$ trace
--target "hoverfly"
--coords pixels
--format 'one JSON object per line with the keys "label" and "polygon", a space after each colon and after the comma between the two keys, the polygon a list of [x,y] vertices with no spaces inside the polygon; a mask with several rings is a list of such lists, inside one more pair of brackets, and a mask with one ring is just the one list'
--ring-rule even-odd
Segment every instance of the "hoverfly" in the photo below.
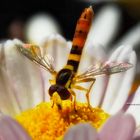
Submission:
{"label": "hoverfly", "polygon": [[[76,89],[81,90],[86,92],[86,97],[88,105],[90,106],[89,98],[89,94],[92,87],[95,81],[95,76],[105,74],[109,75],[111,74],[123,72],[127,70],[132,67],[132,64],[128,63],[112,63],[108,63],[106,62],[99,66],[100,67],[92,66],[89,68],[83,73],[79,75],[77,75],[77,71],[81,57],[83,48],[90,28],[93,17],[93,11],[91,7],[85,9],[78,20],[74,36],[73,41],[72,47],[69,55],[67,63],[64,68],[63,67],[60,71],[56,72],[53,66],[53,59],[50,55],[43,56],[39,47],[35,45],[31,44],[18,45],[17,47],[18,49],[21,53],[32,61],[38,64],[44,68],[51,73],[54,77],[54,79],[50,81],[51,85],[49,89],[49,94],[54,105],[54,103],[59,107],[57,108],[61,108],[61,101],[63,100],[72,99],[74,96],[74,109],[76,106],[76,95],[73,89]],[[89,82],[91,83],[88,89],[85,88],[77,84],[84,82]]]}

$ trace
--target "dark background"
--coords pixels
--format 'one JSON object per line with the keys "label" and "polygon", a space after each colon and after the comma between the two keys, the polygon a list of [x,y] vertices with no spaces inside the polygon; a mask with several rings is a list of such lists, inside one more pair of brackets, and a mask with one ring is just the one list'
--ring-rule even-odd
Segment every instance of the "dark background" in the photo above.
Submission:
{"label": "dark background", "polygon": [[98,3],[94,2],[79,1],[73,0],[35,0],[33,1],[3,1],[3,2],[0,7],[0,39],[7,38],[11,38],[9,35],[9,25],[15,20],[20,20],[24,23],[34,14],[40,12],[44,12],[51,13],[58,21],[62,30],[64,37],[68,39],[72,39],[74,32],[76,21],[79,16],[81,12],[84,8],[89,6],[90,4],[94,6],[94,9],[95,15],[101,7],[107,4],[114,4],[120,7],[123,16],[123,20],[121,29],[116,40],[122,36],[125,32],[135,25],[140,21],[140,2],[135,0],[133,2],[128,0],[129,1],[110,2],[102,2]]}

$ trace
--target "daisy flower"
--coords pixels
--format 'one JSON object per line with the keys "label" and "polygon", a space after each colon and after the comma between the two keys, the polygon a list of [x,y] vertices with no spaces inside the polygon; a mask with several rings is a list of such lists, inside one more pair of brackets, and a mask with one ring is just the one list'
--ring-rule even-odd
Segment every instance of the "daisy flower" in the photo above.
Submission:
{"label": "daisy flower", "polygon": [[[109,133],[112,129],[112,133],[118,131],[115,136],[120,136],[120,140],[122,139],[131,140],[135,137],[135,140],[139,138],[139,128],[135,133],[135,120],[137,128],[140,125],[139,106],[134,106],[134,104],[138,104],[140,99],[139,96],[139,88],[132,100],[128,99],[135,72],[136,60],[136,55],[133,49],[133,44],[118,47],[108,58],[102,47],[93,47],[93,42],[89,41],[85,48],[79,69],[79,73],[87,69],[87,66],[96,62],[102,62],[105,60],[111,62],[113,61],[118,62],[123,61],[133,64],[133,68],[124,73],[120,73],[115,75],[100,77],[97,78],[90,95],[90,102],[93,108],[89,108],[85,102],[85,95],[80,92],[77,92],[77,112],[71,106],[71,102],[67,101],[62,103],[62,110],[58,110],[57,106],[51,107],[51,104],[48,93],[49,81],[51,75],[30,61],[17,50],[17,45],[23,45],[23,43],[18,40],[9,40],[2,44],[1,43],[0,52],[0,92],[1,96],[0,101],[0,108],[1,112],[0,117],[0,138],[5,140],[12,139],[14,140],[19,139],[27,140],[34,139],[32,140],[62,139],[65,132],[70,127],[78,123],[85,122],[89,122],[93,127],[87,124],[81,124],[69,130],[63,138],[67,140],[72,139],[82,139],[81,137],[85,139],[98,139],[102,140],[104,138],[105,140],[110,139],[115,140],[115,138]],[[58,70],[63,67],[66,62],[71,46],[71,42],[67,42],[64,38],[59,35],[54,35],[47,38],[45,42],[43,42],[41,50],[44,50],[54,57],[54,67]],[[124,110],[126,114],[129,113],[134,117],[120,113],[114,116],[119,110]],[[127,128],[125,133],[120,130]],[[108,119],[107,123],[101,128],[107,119]],[[100,130],[98,134],[94,129]],[[116,127],[117,124],[121,124],[121,126]],[[82,136],[77,136],[80,132]],[[94,52],[94,55],[90,52]],[[9,117],[3,114],[11,116]],[[127,105],[127,107],[123,106]]]}

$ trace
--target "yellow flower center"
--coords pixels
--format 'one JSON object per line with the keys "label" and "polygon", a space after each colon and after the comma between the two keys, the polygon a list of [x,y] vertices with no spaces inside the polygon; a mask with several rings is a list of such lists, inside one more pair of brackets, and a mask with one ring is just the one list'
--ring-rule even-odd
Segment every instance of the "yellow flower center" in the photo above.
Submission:
{"label": "yellow flower center", "polygon": [[109,115],[99,108],[89,108],[86,103],[76,103],[76,112],[74,109],[70,101],[63,101],[62,106],[62,110],[59,110],[56,105],[52,108],[50,102],[45,102],[41,103],[34,108],[23,112],[20,115],[16,116],[16,120],[28,131],[31,136],[33,140],[55,140],[62,139],[65,132],[69,127],[78,123],[83,122],[87,122],[97,129],[99,129],[109,116]]}

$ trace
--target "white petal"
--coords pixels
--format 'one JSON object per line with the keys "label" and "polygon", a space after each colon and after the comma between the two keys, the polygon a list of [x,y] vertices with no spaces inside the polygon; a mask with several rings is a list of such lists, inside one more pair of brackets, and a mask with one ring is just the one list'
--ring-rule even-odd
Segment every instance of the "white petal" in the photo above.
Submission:
{"label": "white petal", "polygon": [[[89,66],[94,65],[99,63],[100,64],[105,61],[106,57],[105,51],[103,47],[99,45],[98,46],[96,45],[91,44],[93,43],[90,43],[86,44],[86,45],[84,49],[80,63],[79,70],[78,68],[78,73],[81,73],[86,71],[87,70]],[[96,80],[91,91],[90,95],[90,99],[91,105],[96,106],[100,104],[101,100],[105,90],[105,87],[107,83],[107,77],[105,76],[101,77],[96,78]],[[84,93],[79,91],[75,91],[77,92],[77,99],[80,101],[86,102],[84,101],[86,101],[86,97]],[[90,83],[84,83],[80,85],[83,86],[89,89],[89,85],[92,83],[88,82]]]}
{"label": "white petal", "polygon": [[[107,58],[106,51],[104,48],[105,47],[99,44],[94,45],[96,44],[90,42],[88,42],[90,43],[87,43],[85,47],[82,56],[84,53],[85,57],[89,57],[90,59],[90,65],[91,65],[104,62],[104,60],[105,62]],[[85,64],[85,60],[83,63]]]}
{"label": "white petal", "polygon": [[[87,70],[87,68],[89,65],[95,65],[100,64],[105,61],[106,61],[107,57],[105,52],[104,47],[98,44],[94,45],[93,43],[88,43],[85,49],[85,53],[87,53],[86,59],[88,58],[90,59],[88,61],[86,60],[85,59],[81,61],[80,65],[80,69],[82,64]],[[101,102],[104,95],[106,86],[108,82],[108,76],[100,76],[102,77],[97,77],[90,94],[90,104],[93,106],[99,106]],[[87,65],[88,63],[88,66],[85,66]]]}
{"label": "white petal", "polygon": [[[119,89],[121,84],[122,84],[122,80],[124,75],[124,73],[118,73],[120,74],[115,74],[110,76],[108,86],[106,91],[105,96],[102,107],[104,107],[102,108],[108,112],[110,111],[110,109],[114,102],[117,96],[117,93]],[[128,60],[130,54],[132,50],[132,47],[130,46],[123,46],[125,47],[118,48],[112,55],[109,60],[110,61],[120,62]]]}
{"label": "white petal", "polygon": [[140,44],[140,22],[139,24],[126,33],[126,34],[115,46],[115,47],[123,44],[124,45],[130,44],[131,45],[135,47],[139,45],[137,44]]}
{"label": "white petal", "polygon": [[13,83],[9,81],[6,74],[5,75],[5,71],[0,68],[0,111],[6,113],[4,114],[8,114],[12,116],[15,114],[21,113],[19,112],[21,111],[18,100],[15,95],[16,94],[12,86],[13,84]]}
{"label": "white petal", "polygon": [[99,44],[103,45],[103,46],[107,47],[111,41],[115,36],[118,30],[120,21],[120,13],[119,9],[115,6],[106,6],[101,9],[101,10],[96,16],[92,26],[90,32],[88,36],[88,40],[92,42],[93,42],[94,45]]}
{"label": "white petal", "polygon": [[66,133],[64,137],[64,140],[98,140],[98,136],[96,131],[91,125],[84,123],[86,124],[81,124],[83,123],[76,125],[70,128]]}
{"label": "white petal", "polygon": [[30,108],[42,101],[43,93],[42,81],[39,68],[29,60],[17,51],[17,49],[14,43],[16,43],[13,41],[7,41],[4,46],[5,64],[3,67],[5,66],[5,70],[8,76],[9,80],[13,83],[13,87],[16,92],[16,96],[18,99],[21,109],[24,110],[28,108]]}
{"label": "white petal", "polygon": [[105,92],[108,82],[108,78],[109,80],[108,76],[105,76],[101,77],[97,77],[94,85],[93,86],[90,96],[90,104],[94,107],[98,106],[99,107],[102,103],[102,102]]}
{"label": "white petal", "polygon": [[[129,45],[135,46],[132,48],[139,49],[140,39],[140,23],[137,23],[139,24],[135,26],[131,29],[129,29],[131,30],[127,32],[124,36],[125,37],[120,38],[122,39],[120,40],[115,44],[114,48],[118,46],[123,44],[124,45],[131,44]],[[137,64],[137,68],[136,73],[139,73],[140,68],[140,64],[138,61],[139,64]],[[139,57],[139,50],[137,53]]]}
{"label": "white petal", "polygon": [[50,101],[50,97],[48,93],[48,90],[51,85],[50,84],[49,79],[52,79],[52,75],[45,70],[41,68],[40,67],[41,71],[41,74],[43,82],[43,88],[45,92],[44,94],[45,94],[43,98],[44,101]]}
{"label": "white petal", "polygon": [[129,92],[130,90],[134,79],[136,67],[136,53],[134,51],[130,54],[130,58],[129,61],[132,65],[133,63],[133,68],[132,68],[126,72],[125,71],[124,78],[122,80],[120,87],[119,91],[118,89],[117,97],[114,102],[112,107],[111,108],[110,113],[113,114],[114,114],[120,110],[124,105],[124,104],[126,101],[129,95]]}
{"label": "white petal", "polygon": [[[127,54],[131,53],[132,49],[132,46],[130,45],[123,45],[119,46],[116,50],[116,48],[112,50],[114,51],[112,52],[110,57],[109,60],[110,62],[114,62],[113,61],[115,62],[118,61],[122,61],[121,59],[123,58],[120,58],[124,56],[122,55],[129,53]],[[125,57],[126,59],[128,58],[126,57]],[[126,61],[126,60],[122,60],[124,61]]]}
{"label": "white petal", "polygon": [[58,35],[52,35],[50,36],[44,40],[44,43],[43,41],[41,46],[45,48],[46,49],[46,53],[51,55],[54,59],[54,64],[55,68],[57,71],[63,68],[67,61],[69,52],[70,52],[71,44],[70,42],[66,42],[66,41],[62,36]]}
{"label": "white petal", "polygon": [[[136,121],[138,127],[140,124],[140,87],[139,87],[136,92],[134,97],[131,103],[130,102],[130,105],[127,111],[125,112],[128,113],[129,113],[133,115]],[[129,106],[129,103],[127,103],[128,104]]]}

